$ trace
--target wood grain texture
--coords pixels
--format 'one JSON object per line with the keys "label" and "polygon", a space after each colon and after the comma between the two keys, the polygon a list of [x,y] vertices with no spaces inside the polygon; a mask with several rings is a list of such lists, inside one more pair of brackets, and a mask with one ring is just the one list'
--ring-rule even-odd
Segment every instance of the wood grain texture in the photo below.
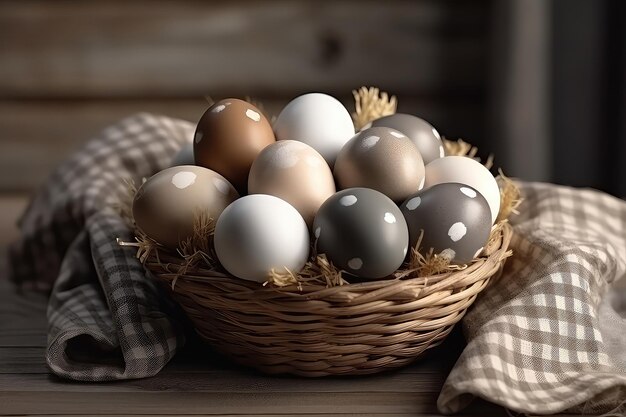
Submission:
{"label": "wood grain texture", "polygon": [[[431,394],[409,393],[320,393],[310,392],[288,393],[267,393],[260,387],[256,394],[238,393],[156,392],[82,392],[78,393],[68,392],[0,392],[0,402],[6,404],[4,413],[29,414],[71,414],[82,413],[86,411],[107,414],[147,414],[151,415],[172,414],[246,414],[255,415],[278,414],[292,416],[304,414],[320,414],[333,415],[352,414],[395,415],[410,414],[417,417],[436,414],[436,397]],[[483,417],[498,416],[506,416],[505,412],[498,408],[485,403],[477,404],[470,410],[470,414]]]}
{"label": "wood grain texture", "polygon": [[336,92],[371,84],[409,94],[432,94],[474,92],[483,83],[487,16],[485,1],[458,2],[426,0],[411,2],[393,0],[384,2],[351,0],[339,2],[306,0],[295,1],[275,0],[262,2],[242,1],[233,2],[161,1],[156,4],[145,1],[85,2],[78,8],[74,2],[10,1],[0,3],[0,33],[2,38],[12,40],[0,49],[0,92],[9,97],[95,97],[141,97],[186,96],[227,91],[231,94],[287,95],[310,90]]}
{"label": "wood grain texture", "polygon": [[[188,345],[163,371],[171,375],[179,374],[183,375],[204,374],[214,377],[227,374],[250,374],[250,370],[243,367],[236,367],[225,358],[215,353],[205,345],[191,341]],[[44,356],[45,343],[40,346],[0,346],[0,356],[4,359],[0,365],[0,374],[9,374],[47,372]],[[459,349],[449,350],[445,353],[433,354],[411,366],[403,368],[395,373],[405,375],[426,375],[428,381],[439,381],[441,374],[447,372],[451,367],[452,363],[450,359],[458,354]],[[33,327],[32,331],[39,331],[44,334],[44,328]],[[323,379],[312,380],[310,381],[323,381]],[[442,349],[446,349],[445,344]],[[457,336],[456,340],[460,341]]]}
{"label": "wood grain texture", "polygon": [[[417,415],[413,413],[390,414],[370,413],[342,413],[340,414],[332,412],[334,413],[314,413],[298,414],[298,417],[312,417],[331,416],[354,417],[392,417],[441,417],[441,414],[432,414],[430,413]],[[212,417],[286,417],[290,415],[282,413],[280,414],[211,414]],[[72,414],[72,417],[108,417],[124,415],[126,414]],[[141,414],[142,417],[155,416],[165,417],[176,416],[181,416],[196,415],[198,414],[184,413],[179,413],[175,414]],[[29,414],[29,417],[39,417],[55,415],[56,414]],[[455,417],[463,417],[476,416],[476,414],[470,414],[462,413],[460,414],[455,414]],[[559,417],[580,417],[580,415],[574,416],[564,416]]]}
{"label": "wood grain texture", "polygon": [[[438,395],[445,378],[443,374],[421,374],[396,372],[369,377],[310,379],[260,375],[248,370],[234,371],[232,369],[227,372],[212,372],[188,374],[163,371],[163,378],[150,378],[120,382],[107,387],[106,391],[114,393],[141,391],[142,393],[163,391],[183,393],[187,392],[208,393],[242,393],[255,394],[261,392],[269,394],[310,392],[315,393],[413,393]],[[91,392],[101,392],[103,385],[96,383],[69,384],[56,378],[50,379],[46,373],[27,373],[21,372],[13,374],[0,374],[0,392],[35,392],[44,391],[69,393],[74,392],[86,393]],[[13,383],[17,375],[22,383],[18,385]]]}

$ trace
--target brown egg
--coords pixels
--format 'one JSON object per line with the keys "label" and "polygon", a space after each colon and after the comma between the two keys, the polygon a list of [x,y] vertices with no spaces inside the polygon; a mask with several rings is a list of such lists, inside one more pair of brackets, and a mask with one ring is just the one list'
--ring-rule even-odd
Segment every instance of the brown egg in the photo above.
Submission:
{"label": "brown egg", "polygon": [[396,130],[385,127],[373,127],[360,132],[344,145],[338,156],[334,166],[334,172],[338,188],[342,190],[347,188],[362,187],[374,189],[384,194],[395,202],[401,202],[409,196],[423,188],[425,179],[425,167],[420,153],[414,143],[408,137]]}
{"label": "brown egg", "polygon": [[250,194],[269,194],[280,198],[288,202],[298,210],[310,228],[318,209],[327,198],[334,194],[336,190],[332,173],[324,158],[312,147],[300,141],[288,140],[281,140],[265,148],[255,160],[251,168],[248,183],[248,189]]}
{"label": "brown egg", "polygon": [[260,151],[268,145],[275,142],[275,137],[269,122],[259,109],[247,102],[239,99],[229,98],[215,103],[205,112],[198,123],[194,138],[194,152],[196,165],[212,169],[222,175],[231,182],[240,193],[246,193],[249,170],[254,160]]}
{"label": "brown egg", "polygon": [[183,241],[192,235],[195,216],[199,211],[206,211],[216,221],[219,216],[228,205],[240,196],[234,188],[223,176],[209,169],[196,166],[185,165],[168,168],[156,174],[150,178],[140,187],[135,196],[132,209],[135,222],[138,228],[144,232],[148,237],[165,246],[175,248]]}

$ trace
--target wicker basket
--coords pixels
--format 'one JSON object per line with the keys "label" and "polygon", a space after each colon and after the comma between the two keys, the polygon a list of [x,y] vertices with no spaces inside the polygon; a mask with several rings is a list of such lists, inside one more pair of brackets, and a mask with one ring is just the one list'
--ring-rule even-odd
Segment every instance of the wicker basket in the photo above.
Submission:
{"label": "wicker basket", "polygon": [[[189,262],[191,256],[169,251],[148,240],[138,238],[139,256],[153,275],[169,287],[174,298],[183,308],[200,336],[216,349],[238,362],[268,373],[287,373],[310,377],[368,374],[402,366],[414,360],[427,350],[440,344],[489,282],[499,276],[506,259],[512,253],[507,249],[513,232],[506,219],[519,203],[517,187],[501,173],[501,214],[482,255],[464,269],[417,277],[398,270],[397,278],[357,283],[315,281],[297,282],[290,285],[265,285],[236,278],[217,267],[211,268],[204,262]],[[396,112],[396,98],[376,89],[363,87],[354,93],[356,111],[353,116],[357,130],[373,119]],[[447,155],[475,156],[478,149],[460,140],[455,142],[443,140]],[[204,241],[199,252],[207,254],[211,245]],[[204,237],[209,229],[200,228]],[[485,164],[491,166],[491,157]]]}
{"label": "wicker basket", "polygon": [[192,321],[199,335],[217,350],[236,361],[267,373],[287,373],[310,377],[337,375],[369,374],[402,366],[414,360],[428,349],[440,344],[489,282],[499,276],[506,258],[511,254],[508,248],[512,233],[511,227],[505,220],[495,228],[491,239],[482,256],[463,270],[416,278],[382,280],[329,287],[320,284],[294,285],[283,287],[267,286],[239,279],[217,271],[200,268],[182,270],[180,256],[160,250],[150,251],[145,264],[157,278],[168,284],[174,297]]}

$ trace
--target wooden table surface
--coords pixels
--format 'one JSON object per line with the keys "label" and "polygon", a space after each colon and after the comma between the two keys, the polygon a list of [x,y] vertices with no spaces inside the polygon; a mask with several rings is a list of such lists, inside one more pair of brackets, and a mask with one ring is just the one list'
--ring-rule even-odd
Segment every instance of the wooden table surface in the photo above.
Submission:
{"label": "wooden table surface", "polygon": [[[464,346],[462,335],[456,330],[442,346],[425,358],[401,370],[367,377],[310,379],[282,376],[266,376],[232,364],[215,354],[197,341],[193,341],[156,377],[139,380],[105,383],[80,383],[61,380],[48,372],[44,357],[46,342],[46,297],[40,294],[18,292],[6,279],[6,245],[17,233],[13,225],[26,200],[24,196],[0,196],[0,346],[0,415],[199,415],[258,416],[322,416],[326,415],[359,416],[437,416],[436,400],[447,375]],[[505,409],[477,399],[461,416],[507,416]]]}

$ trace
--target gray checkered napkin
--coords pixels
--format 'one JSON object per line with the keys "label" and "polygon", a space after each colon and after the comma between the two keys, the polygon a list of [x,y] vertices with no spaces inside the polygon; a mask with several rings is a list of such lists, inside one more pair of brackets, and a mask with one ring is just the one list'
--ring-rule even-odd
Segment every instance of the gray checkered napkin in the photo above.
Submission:
{"label": "gray checkered napkin", "polygon": [[[508,261],[502,278],[484,292],[463,321],[469,343],[443,387],[439,400],[440,411],[453,413],[464,407],[475,395],[521,412],[546,413],[570,409],[589,412],[616,407],[624,398],[626,379],[626,288],[624,276],[626,269],[626,203],[600,193],[542,184],[521,184],[526,200],[515,222],[515,235],[511,246],[516,255]],[[193,135],[192,123],[140,113],[105,130],[59,168],[29,206],[20,223],[23,238],[12,247],[12,279],[23,285],[53,287],[48,310],[49,326],[48,364],[54,373],[71,379],[99,381],[150,376],[158,372],[184,343],[181,328],[166,301],[135,258],[133,249],[117,246],[114,239],[132,240],[133,235],[113,208],[126,192],[123,179],[147,177],[168,165],[174,152]]]}
{"label": "gray checkered napkin", "polygon": [[135,239],[116,208],[128,193],[126,179],[138,181],[168,166],[172,157],[183,144],[192,139],[194,127],[191,123],[147,114],[138,114],[106,129],[58,168],[32,201],[19,223],[23,238],[10,247],[12,280],[26,287],[48,288],[52,290],[48,308],[48,345],[46,357],[50,369],[57,375],[77,380],[96,381],[146,377],[156,374],[173,356],[184,341],[182,328],[160,287],[148,278],[133,249],[118,246],[116,238],[131,242]]}

